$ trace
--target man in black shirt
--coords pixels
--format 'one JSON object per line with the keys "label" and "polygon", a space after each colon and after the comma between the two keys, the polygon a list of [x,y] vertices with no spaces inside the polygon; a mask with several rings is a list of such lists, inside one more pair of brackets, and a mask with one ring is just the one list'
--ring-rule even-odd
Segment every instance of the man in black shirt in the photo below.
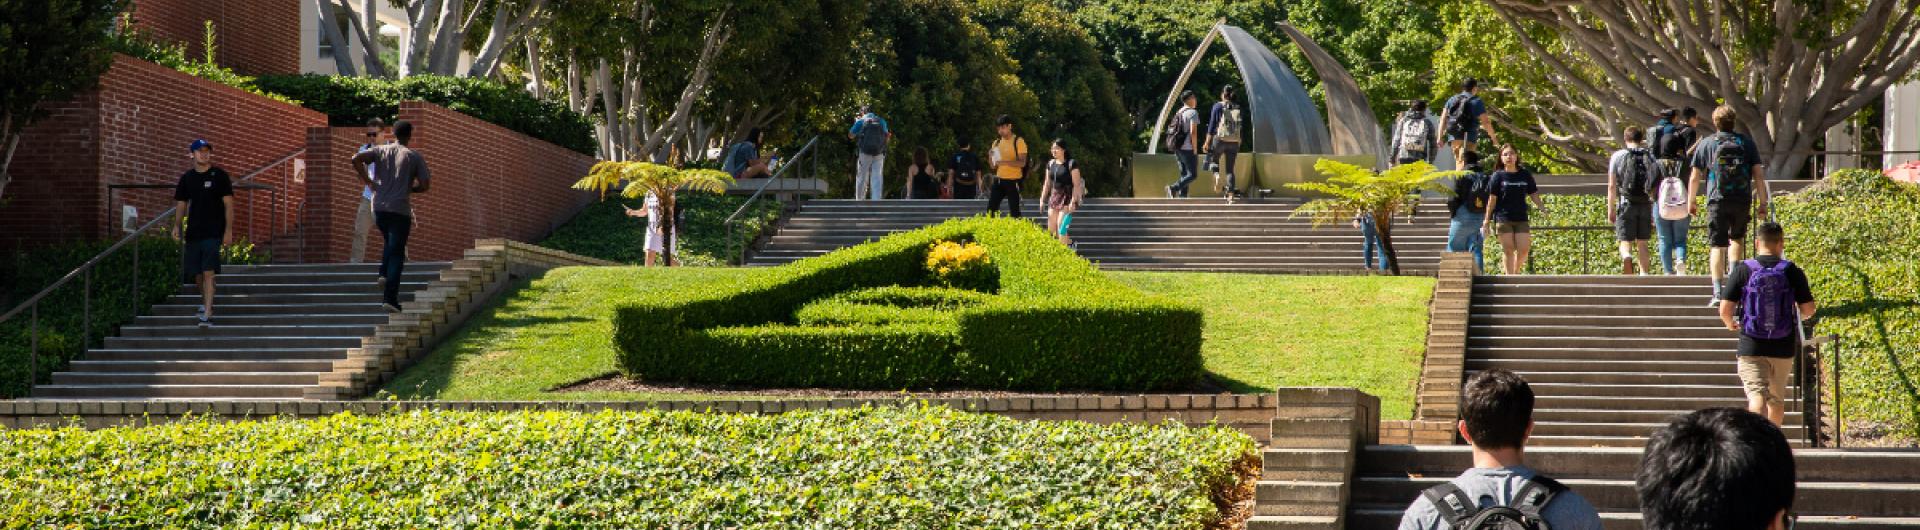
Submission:
{"label": "man in black shirt", "polygon": [[[189,148],[195,167],[181,176],[174,194],[176,212],[185,214],[186,227],[183,252],[183,283],[198,283],[202,293],[202,307],[197,311],[198,325],[203,328],[211,326],[215,285],[213,276],[220,271],[221,247],[232,243],[233,233],[228,221],[232,217],[233,189],[230,177],[223,169],[213,166],[211,160],[213,147],[209,141],[202,139],[193,141]],[[180,223],[171,223],[170,233],[176,239],[181,239]]]}
{"label": "man in black shirt", "polygon": [[1780,338],[1753,337],[1743,330],[1743,323],[1736,318],[1737,314],[1760,315],[1764,312],[1758,308],[1742,308],[1737,305],[1744,302],[1755,265],[1763,269],[1773,269],[1785,265],[1781,272],[1799,315],[1795,321],[1811,318],[1817,309],[1808,278],[1800,267],[1782,258],[1784,235],[1782,227],[1778,223],[1766,222],[1759,227],[1756,234],[1756,257],[1751,260],[1734,264],[1721,292],[1719,311],[1722,322],[1730,330],[1741,333],[1737,351],[1738,371],[1747,395],[1749,410],[1767,417],[1778,426],[1784,422],[1785,388],[1799,344],[1797,331]]}

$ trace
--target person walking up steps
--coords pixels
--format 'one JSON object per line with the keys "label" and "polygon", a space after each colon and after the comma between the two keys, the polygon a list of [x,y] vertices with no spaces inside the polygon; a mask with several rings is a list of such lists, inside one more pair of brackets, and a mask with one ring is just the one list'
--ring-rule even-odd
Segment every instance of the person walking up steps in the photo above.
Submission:
{"label": "person walking up steps", "polygon": [[1645,134],[1640,128],[1630,128],[1625,131],[1625,146],[1612,154],[1608,168],[1608,215],[1610,223],[1615,225],[1623,274],[1647,274],[1651,266],[1648,244],[1653,228],[1653,206],[1652,187],[1659,173],[1659,163],[1650,151],[1642,146]]}
{"label": "person walking up steps", "polygon": [[[1236,168],[1245,123],[1242,109],[1235,101],[1234,86],[1228,85],[1223,88],[1220,97],[1211,110],[1208,128],[1210,139],[1208,143],[1208,159],[1214,175],[1216,193],[1224,193],[1227,204],[1233,204],[1242,195],[1237,187]],[[1223,189],[1221,179],[1224,174],[1225,180]]]}
{"label": "person walking up steps", "polygon": [[1008,201],[1008,214],[1015,218],[1021,218],[1021,190],[1020,185],[1024,177],[1029,153],[1026,142],[1013,133],[1013,119],[1008,115],[1002,115],[996,121],[998,137],[990,148],[990,155],[995,179],[989,191],[988,213],[998,213],[1003,200]]}
{"label": "person walking up steps", "polygon": [[1666,275],[1686,274],[1687,243],[1691,224],[1691,216],[1686,177],[1690,168],[1687,156],[1698,138],[1695,130],[1698,120],[1695,110],[1690,107],[1681,112],[1685,119],[1679,124],[1669,123],[1672,111],[1663,111],[1661,121],[1652,128],[1648,136],[1654,138],[1653,147],[1660,164],[1661,176],[1657,194],[1656,215],[1653,223],[1661,242],[1656,250]]}
{"label": "person walking up steps", "polygon": [[400,120],[393,125],[393,133],[397,143],[382,145],[355,155],[352,160],[356,167],[372,164],[374,168],[373,175],[365,181],[374,191],[373,206],[377,224],[383,236],[382,275],[388,279],[383,288],[383,301],[389,312],[400,312],[399,288],[403,278],[407,242],[414,222],[414,212],[411,206],[410,194],[427,192],[430,187],[431,176],[424,158],[408,147],[413,129],[411,122]]}
{"label": "person walking up steps", "polygon": [[[1439,144],[1438,130],[1432,117],[1427,114],[1427,101],[1414,101],[1410,109],[1395,122],[1390,151],[1390,160],[1394,166],[1420,161],[1432,162],[1436,149]],[[1465,168],[1471,164],[1461,163],[1459,167]],[[1470,152],[1477,161],[1477,153]]]}
{"label": "person walking up steps", "polygon": [[215,276],[221,269],[221,247],[233,244],[233,233],[229,220],[233,218],[233,188],[231,178],[225,170],[212,164],[213,144],[203,139],[196,139],[189,146],[193,167],[180,177],[174,191],[175,213],[185,216],[186,234],[182,237],[179,218],[170,224],[170,232],[173,238],[184,242],[182,270],[184,283],[197,283],[201,292],[202,303],[196,314],[199,328],[211,327],[214,308]]}
{"label": "person walking up steps", "polygon": [[1465,164],[1469,173],[1456,179],[1453,184],[1453,194],[1448,200],[1447,206],[1451,216],[1447,242],[1447,252],[1471,252],[1474,258],[1476,275],[1484,269],[1484,236],[1481,230],[1485,223],[1485,212],[1491,191],[1490,177],[1483,171],[1479,153],[1467,152]]}
{"label": "person walking up steps", "polygon": [[1506,274],[1517,275],[1523,272],[1531,250],[1532,241],[1529,222],[1530,214],[1529,201],[1536,207],[1545,207],[1538,193],[1538,186],[1532,174],[1522,167],[1519,153],[1511,145],[1501,148],[1499,161],[1491,177],[1491,190],[1482,231],[1487,232],[1490,224],[1502,246],[1503,270]]}
{"label": "person walking up steps", "polygon": [[[1728,105],[1715,108],[1712,118],[1716,133],[1703,139],[1694,147],[1691,158],[1692,169],[1688,189],[1689,211],[1694,212],[1697,198],[1703,190],[1707,196],[1707,214],[1709,226],[1709,272],[1715,283],[1726,276],[1729,263],[1743,258],[1747,228],[1757,213],[1759,218],[1766,218],[1768,187],[1754,141],[1746,135],[1734,132],[1738,122],[1735,110]],[[1713,287],[1715,296],[1709,305],[1719,305],[1721,286],[1717,283]]]}
{"label": "person walking up steps", "polygon": [[1166,148],[1174,154],[1179,168],[1179,181],[1166,187],[1169,198],[1182,198],[1188,196],[1190,186],[1197,178],[1198,159],[1195,151],[1197,139],[1201,134],[1200,128],[1202,125],[1196,108],[1197,98],[1192,90],[1181,92],[1180,99],[1183,105],[1166,131]]}
{"label": "person walking up steps", "polygon": [[954,153],[944,184],[952,199],[961,200],[971,200],[980,196],[985,182],[981,175],[981,165],[979,159],[971,148],[971,141],[962,136],[958,141],[958,150]]}
{"label": "person walking up steps", "polygon": [[1767,221],[1757,231],[1757,254],[1755,258],[1741,261],[1727,278],[1720,296],[1719,314],[1724,326],[1740,335],[1737,353],[1738,372],[1748,399],[1748,410],[1766,417],[1776,425],[1784,423],[1786,388],[1794,360],[1799,354],[1799,326],[1801,321],[1814,317],[1816,306],[1806,273],[1792,262],[1783,258],[1784,232],[1780,225]]}
{"label": "person walking up steps", "polygon": [[1404,530],[1539,528],[1557,530],[1601,530],[1602,522],[1596,509],[1581,495],[1525,466],[1525,448],[1535,425],[1532,416],[1536,395],[1522,377],[1505,369],[1494,368],[1477,373],[1465,382],[1459,402],[1460,418],[1456,425],[1459,435],[1471,445],[1473,467],[1447,483],[1425,490],[1406,510],[1398,528]]}
{"label": "person walking up steps", "polygon": [[1483,132],[1495,145],[1502,145],[1495,131],[1485,103],[1478,95],[1478,80],[1470,77],[1461,82],[1461,92],[1449,98],[1444,104],[1440,121],[1453,152],[1456,171],[1464,168],[1464,153],[1477,150],[1477,143]]}
{"label": "person walking up steps", "polygon": [[1073,246],[1073,241],[1068,235],[1068,229],[1073,214],[1079,207],[1083,199],[1085,187],[1081,172],[1063,139],[1054,139],[1050,150],[1051,158],[1048,164],[1041,194],[1048,209],[1048,230],[1064,245]]}
{"label": "person walking up steps", "polygon": [[[353,227],[353,234],[349,259],[349,263],[360,263],[364,261],[365,250],[368,233],[373,230],[374,218],[372,207],[372,188],[363,186],[362,201],[359,202]],[[373,118],[367,122],[366,143],[358,151],[363,152],[376,146],[392,142],[391,132],[386,128],[384,121],[378,118]],[[364,166],[360,168],[371,176],[372,166]]]}
{"label": "person walking up steps", "polygon": [[858,155],[854,179],[855,190],[854,199],[868,198],[872,200],[880,200],[883,196],[883,172],[886,149],[893,135],[887,122],[872,111],[870,106],[862,106],[849,132],[849,138],[855,140]]}

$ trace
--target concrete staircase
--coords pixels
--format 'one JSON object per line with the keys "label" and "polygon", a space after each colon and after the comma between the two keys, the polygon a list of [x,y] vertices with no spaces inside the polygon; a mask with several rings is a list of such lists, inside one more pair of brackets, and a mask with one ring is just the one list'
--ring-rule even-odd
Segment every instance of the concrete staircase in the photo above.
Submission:
{"label": "concrete staircase", "polygon": [[[1798,494],[1793,506],[1800,528],[1920,528],[1920,452],[1883,452],[1797,449]],[[1406,507],[1425,489],[1446,481],[1472,466],[1470,450],[1464,446],[1390,446],[1364,446],[1357,458],[1346,528],[1354,530],[1395,529]],[[1527,450],[1528,465],[1567,484],[1597,507],[1608,530],[1640,529],[1639,502],[1632,477],[1642,453],[1641,448],[1604,448],[1538,447]]]}
{"label": "concrete staircase", "polygon": [[[1362,273],[1362,236],[1347,224],[1315,229],[1308,219],[1289,217],[1302,200],[1275,199],[1230,205],[1216,199],[1101,199],[1089,199],[1074,217],[1070,230],[1080,254],[1109,270],[1176,270],[1299,273]],[[776,265],[869,241],[894,233],[984,212],[985,201],[878,201],[814,200],[806,202],[748,263],[752,265]],[[1447,224],[1443,201],[1432,200],[1422,204],[1412,224],[1397,224],[1394,236],[1404,272],[1433,272],[1445,243]],[[1045,220],[1037,204],[1028,203],[1024,213],[1038,222]]]}
{"label": "concrete staircase", "polygon": [[[1706,307],[1711,288],[1706,276],[1479,276],[1475,279],[1468,333],[1467,375],[1489,368],[1505,368],[1526,377],[1537,396],[1533,446],[1642,447],[1647,436],[1673,415],[1716,406],[1744,407],[1745,399],[1733,359],[1738,337],[1719,324],[1717,309]],[[1804,435],[1798,403],[1790,399],[1786,433],[1796,443]]]}
{"label": "concrete staircase", "polygon": [[[53,374],[51,383],[34,387],[31,396],[37,399],[184,399],[207,400],[302,399],[304,389],[318,385],[320,376],[375,332],[375,327],[388,321],[377,282],[377,264],[291,265],[229,266],[217,279],[214,326],[200,330],[194,317],[200,298],[196,287],[189,286],[120,329],[117,337],[106,338],[103,347],[88,351],[73,361],[68,371]],[[447,267],[447,263],[412,263],[407,266],[402,285],[403,303]]]}

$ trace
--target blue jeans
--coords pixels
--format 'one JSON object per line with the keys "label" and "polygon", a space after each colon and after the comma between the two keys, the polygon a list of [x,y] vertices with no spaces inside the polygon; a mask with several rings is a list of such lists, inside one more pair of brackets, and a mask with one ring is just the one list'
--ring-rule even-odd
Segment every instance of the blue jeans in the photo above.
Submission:
{"label": "blue jeans", "polygon": [[1171,187],[1174,197],[1187,197],[1189,186],[1197,179],[1198,159],[1194,151],[1182,149],[1175,152],[1180,174],[1179,180]]}
{"label": "blue jeans", "polygon": [[1450,224],[1447,241],[1447,252],[1471,252],[1474,258],[1476,274],[1482,272],[1484,265],[1484,235],[1481,229],[1485,218],[1484,213],[1477,211],[1470,207],[1463,207],[1455,211]]}
{"label": "blue jeans", "polygon": [[1383,246],[1374,222],[1370,217],[1360,221],[1363,238],[1363,267],[1369,269],[1388,270],[1388,257]]}
{"label": "blue jeans", "polygon": [[1656,217],[1654,223],[1660,241],[1657,250],[1658,255],[1664,268],[1665,274],[1674,274],[1676,261],[1686,261],[1688,233],[1690,226],[1690,219],[1672,220]]}
{"label": "blue jeans", "polygon": [[383,236],[383,244],[381,276],[387,279],[383,293],[383,301],[388,304],[399,305],[399,289],[402,281],[406,256],[406,246],[413,223],[412,217],[404,214],[388,212],[375,212],[376,223]]}

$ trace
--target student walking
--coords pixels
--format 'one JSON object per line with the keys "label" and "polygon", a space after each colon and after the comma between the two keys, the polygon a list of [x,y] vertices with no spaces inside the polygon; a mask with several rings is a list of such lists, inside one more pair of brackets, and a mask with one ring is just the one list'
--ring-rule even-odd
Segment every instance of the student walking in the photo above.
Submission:
{"label": "student walking", "polygon": [[1389,257],[1386,253],[1377,229],[1377,225],[1371,214],[1367,212],[1359,212],[1352,222],[1354,227],[1360,230],[1363,238],[1363,268],[1367,270],[1374,270],[1385,271],[1389,270]]}
{"label": "student walking", "polygon": [[945,175],[944,185],[950,198],[958,200],[974,200],[982,194],[985,181],[981,176],[981,165],[979,159],[972,150],[970,140],[962,136],[958,141],[958,150],[953,154],[949,171]]}
{"label": "student walking", "polygon": [[1491,177],[1491,189],[1482,231],[1486,232],[1492,228],[1502,246],[1504,273],[1512,275],[1521,274],[1530,254],[1532,242],[1529,223],[1530,210],[1529,202],[1536,207],[1544,207],[1534,176],[1521,166],[1520,154],[1511,145],[1501,148],[1499,161]]}
{"label": "student walking", "polygon": [[372,176],[364,181],[373,189],[373,208],[378,226],[383,236],[382,275],[387,280],[384,285],[383,300],[389,312],[400,312],[399,288],[403,280],[407,241],[414,223],[414,212],[411,206],[410,195],[429,191],[431,176],[423,156],[408,147],[413,129],[411,122],[400,120],[393,125],[393,134],[397,143],[382,145],[355,155],[352,160],[355,166],[373,164]]}
{"label": "student walking", "polygon": [[1658,162],[1651,151],[1643,147],[1644,133],[1640,128],[1628,128],[1624,133],[1624,147],[1612,154],[1609,162],[1607,200],[1609,222],[1615,226],[1623,274],[1635,274],[1646,275],[1651,267],[1648,242],[1653,230],[1653,206],[1652,187],[1660,171]]}
{"label": "student walking", "polygon": [[[1208,123],[1208,159],[1214,175],[1215,192],[1225,194],[1227,204],[1232,204],[1242,195],[1237,186],[1236,172],[1237,158],[1240,149],[1245,122],[1243,109],[1235,101],[1235,88],[1228,84],[1221,91],[1220,100],[1213,105]],[[1224,174],[1225,180],[1223,190],[1221,179]]]}
{"label": "student walking", "polygon": [[[1766,218],[1768,189],[1761,162],[1754,141],[1747,135],[1733,132],[1738,122],[1733,107],[1723,105],[1715,109],[1712,118],[1716,133],[1701,140],[1693,149],[1691,157],[1692,170],[1687,193],[1690,213],[1696,209],[1695,199],[1702,191],[1706,192],[1709,239],[1709,272],[1715,283],[1726,276],[1728,263],[1743,259],[1747,228],[1757,213],[1760,218]],[[1717,283],[1713,286],[1715,296],[1710,305],[1718,305],[1721,286]]]}
{"label": "student walking", "polygon": [[1073,241],[1067,234],[1073,213],[1079,208],[1084,196],[1085,187],[1081,172],[1071,154],[1064,139],[1054,139],[1050,150],[1051,158],[1048,164],[1041,194],[1048,208],[1048,230],[1064,245],[1073,246]]}
{"label": "student walking", "polygon": [[1651,434],[1634,476],[1643,527],[1647,530],[1788,530],[1794,526],[1789,512],[1797,489],[1795,463],[1790,444],[1781,429],[1757,414],[1730,408],[1710,408],[1682,415]]}
{"label": "student walking", "polygon": [[1665,275],[1686,274],[1687,245],[1692,215],[1686,178],[1691,166],[1687,156],[1696,142],[1698,119],[1695,109],[1688,107],[1682,111],[1683,121],[1679,123],[1670,123],[1672,111],[1663,111],[1661,121],[1652,128],[1649,137],[1654,138],[1653,147],[1660,164],[1661,176],[1657,194],[1657,209],[1654,225],[1660,240],[1656,253],[1660,259]]}
{"label": "student walking", "polygon": [[[1409,110],[1396,120],[1392,134],[1392,142],[1389,159],[1394,166],[1420,161],[1432,162],[1435,149],[1439,144],[1438,130],[1432,117],[1427,114],[1427,101],[1413,101]],[[1470,164],[1461,163],[1457,167],[1466,167]],[[1474,152],[1474,158],[1478,160],[1478,155]]]}
{"label": "student walking", "polygon": [[913,158],[913,164],[908,167],[906,173],[906,187],[905,194],[907,199],[926,200],[940,198],[942,186],[937,177],[940,173],[932,162],[927,150],[923,147],[914,149]]}
{"label": "student walking", "polygon": [[872,111],[870,106],[863,105],[849,131],[849,138],[855,140],[858,154],[855,173],[855,200],[865,197],[873,200],[880,200],[883,196],[883,172],[886,149],[893,135],[887,122]]}
{"label": "student walking", "polygon": [[[1582,495],[1526,466],[1524,451],[1534,425],[1532,414],[1536,397],[1525,379],[1505,369],[1494,368],[1476,373],[1464,385],[1459,405],[1461,419],[1455,428],[1471,447],[1473,467],[1444,484],[1426,490],[1404,511],[1399,530],[1435,530],[1466,527],[1465,523],[1482,512],[1496,506],[1511,508],[1537,518],[1552,530],[1600,530],[1603,524],[1595,508]],[[1498,519],[1480,528],[1515,528],[1498,522],[1520,523],[1495,511],[1485,515]]]}
{"label": "student walking", "polygon": [[170,223],[170,234],[174,239],[183,241],[182,283],[197,283],[201,291],[202,305],[196,312],[198,327],[210,328],[214,310],[215,275],[221,271],[221,247],[233,244],[233,232],[229,220],[233,218],[233,187],[231,178],[225,170],[212,164],[213,145],[205,139],[195,139],[189,147],[193,168],[182,174],[177,183],[174,194],[176,215],[184,215],[185,233],[182,237],[179,217]]}
{"label": "student walking", "polygon": [[[650,267],[655,265],[660,255],[666,251],[666,245],[668,237],[665,232],[663,220],[665,216],[661,201],[655,193],[650,191],[646,194],[642,209],[632,209],[623,207],[627,216],[647,219],[645,238],[643,244],[644,266]],[[677,228],[674,239],[677,244]]]}
{"label": "student walking", "polygon": [[1168,196],[1176,198],[1187,197],[1191,183],[1197,179],[1197,166],[1196,143],[1201,134],[1201,122],[1196,108],[1197,100],[1194,90],[1186,90],[1181,93],[1180,98],[1182,106],[1166,133],[1166,147],[1175,154],[1179,170],[1179,180],[1166,188]]}
{"label": "student walking", "polygon": [[1447,252],[1471,252],[1474,259],[1476,275],[1484,268],[1484,236],[1481,231],[1485,223],[1485,213],[1492,189],[1490,178],[1482,168],[1479,153],[1469,152],[1465,161],[1468,173],[1456,179],[1453,184],[1453,193],[1446,204],[1451,215],[1447,243]]}
{"label": "student walking", "polygon": [[1470,76],[1461,83],[1461,92],[1449,98],[1444,104],[1440,121],[1453,152],[1456,170],[1462,169],[1466,152],[1477,151],[1477,143],[1483,132],[1495,145],[1502,145],[1495,131],[1484,101],[1478,95],[1478,80]]}
{"label": "student walking", "polygon": [[[372,207],[372,188],[363,186],[362,201],[358,202],[355,219],[349,259],[349,263],[363,263],[367,238],[368,233],[373,230],[374,218]],[[365,133],[367,143],[362,145],[357,152],[364,152],[376,146],[392,142],[391,134],[386,127],[384,121],[379,118],[373,118],[368,121]],[[368,165],[361,168],[371,176],[372,166]]]}
{"label": "student walking", "polygon": [[1748,410],[1766,417],[1776,425],[1784,423],[1786,389],[1794,359],[1799,355],[1800,321],[1814,317],[1816,304],[1805,272],[1792,262],[1783,258],[1784,230],[1778,223],[1765,222],[1757,230],[1757,254],[1755,258],[1742,261],[1727,278],[1724,289],[1720,294],[1719,314],[1724,326],[1740,335],[1737,357],[1739,374],[1748,400]]}
{"label": "student walking", "polygon": [[1008,214],[1015,218],[1021,218],[1021,190],[1020,185],[1024,177],[1029,153],[1026,142],[1013,134],[1013,120],[1010,115],[1001,115],[996,121],[998,136],[991,148],[990,156],[995,178],[989,192],[988,213],[998,213],[1003,200],[1008,201]]}

